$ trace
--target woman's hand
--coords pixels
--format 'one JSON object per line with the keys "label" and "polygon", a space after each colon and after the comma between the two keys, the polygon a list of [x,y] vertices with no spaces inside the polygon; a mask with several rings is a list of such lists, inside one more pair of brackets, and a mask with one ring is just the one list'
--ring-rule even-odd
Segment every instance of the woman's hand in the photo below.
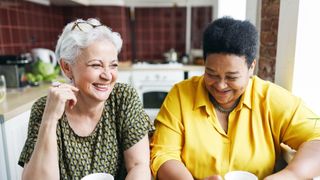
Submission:
{"label": "woman's hand", "polygon": [[217,175],[212,175],[214,176],[210,176],[203,179],[201,180],[223,180],[223,178],[221,176]]}
{"label": "woman's hand", "polygon": [[53,120],[58,121],[61,117],[66,107],[71,108],[77,103],[76,95],[75,93],[79,91],[79,89],[71,85],[67,84],[53,83],[53,86],[49,89],[49,93],[48,94],[45,108],[43,116],[43,121],[49,120]]}

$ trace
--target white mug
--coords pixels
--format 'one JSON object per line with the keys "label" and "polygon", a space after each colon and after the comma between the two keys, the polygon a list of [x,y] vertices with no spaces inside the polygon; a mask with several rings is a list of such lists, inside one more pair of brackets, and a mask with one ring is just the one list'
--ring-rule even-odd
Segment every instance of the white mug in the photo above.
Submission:
{"label": "white mug", "polygon": [[224,179],[227,180],[258,180],[258,177],[255,175],[249,172],[245,171],[231,171],[226,174],[225,173]]}
{"label": "white mug", "polygon": [[82,178],[81,180],[114,180],[114,178],[111,174],[105,173],[92,173],[94,174],[90,174]]}

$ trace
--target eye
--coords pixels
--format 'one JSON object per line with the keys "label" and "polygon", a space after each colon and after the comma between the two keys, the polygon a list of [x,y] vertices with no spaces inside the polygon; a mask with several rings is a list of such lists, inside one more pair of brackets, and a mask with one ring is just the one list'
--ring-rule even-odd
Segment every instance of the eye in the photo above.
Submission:
{"label": "eye", "polygon": [[238,77],[228,77],[226,78],[232,81],[234,81],[238,79]]}
{"label": "eye", "polygon": [[209,78],[214,79],[219,79],[219,76],[214,74],[206,73]]}
{"label": "eye", "polygon": [[117,63],[112,63],[111,65],[110,63],[110,68],[115,69],[119,66],[118,65]]}
{"label": "eye", "polygon": [[98,63],[95,63],[88,65],[94,68],[98,68],[102,66],[102,65]]}

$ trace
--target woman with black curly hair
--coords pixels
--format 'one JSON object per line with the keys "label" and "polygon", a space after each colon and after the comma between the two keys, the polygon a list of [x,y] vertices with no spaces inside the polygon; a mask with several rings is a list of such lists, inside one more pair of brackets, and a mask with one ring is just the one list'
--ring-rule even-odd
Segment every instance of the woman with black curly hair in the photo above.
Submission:
{"label": "woman with black curly hair", "polygon": [[[204,75],[191,78],[175,85],[166,98],[155,121],[156,130],[151,143],[151,168],[154,176],[160,179],[181,179],[185,180],[192,179],[219,179],[229,171],[238,170],[248,171],[256,175],[260,179],[308,179],[320,175],[320,126],[316,127],[314,122],[308,118],[317,117],[311,110],[306,107],[300,98],[296,97],[286,90],[270,82],[265,81],[253,75],[256,62],[255,58],[258,44],[258,34],[256,29],[250,22],[237,20],[228,17],[224,17],[214,21],[206,28],[203,38],[203,48],[205,63],[205,70]],[[276,161],[281,155],[280,143],[285,143],[297,150],[297,154],[287,167],[275,174],[274,169]]]}

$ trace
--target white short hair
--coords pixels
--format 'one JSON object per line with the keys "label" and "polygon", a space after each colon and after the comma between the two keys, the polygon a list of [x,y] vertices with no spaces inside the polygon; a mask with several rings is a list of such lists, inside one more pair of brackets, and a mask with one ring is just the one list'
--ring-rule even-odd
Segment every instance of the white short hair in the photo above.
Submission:
{"label": "white short hair", "polygon": [[60,60],[63,59],[68,63],[72,64],[80,53],[82,49],[87,47],[93,42],[99,40],[107,40],[113,43],[119,53],[121,49],[123,42],[119,33],[113,31],[108,27],[104,25],[98,20],[94,18],[90,18],[86,20],[78,19],[69,23],[65,26],[62,33],[59,37],[57,43],[55,53],[58,61],[60,64]]}

